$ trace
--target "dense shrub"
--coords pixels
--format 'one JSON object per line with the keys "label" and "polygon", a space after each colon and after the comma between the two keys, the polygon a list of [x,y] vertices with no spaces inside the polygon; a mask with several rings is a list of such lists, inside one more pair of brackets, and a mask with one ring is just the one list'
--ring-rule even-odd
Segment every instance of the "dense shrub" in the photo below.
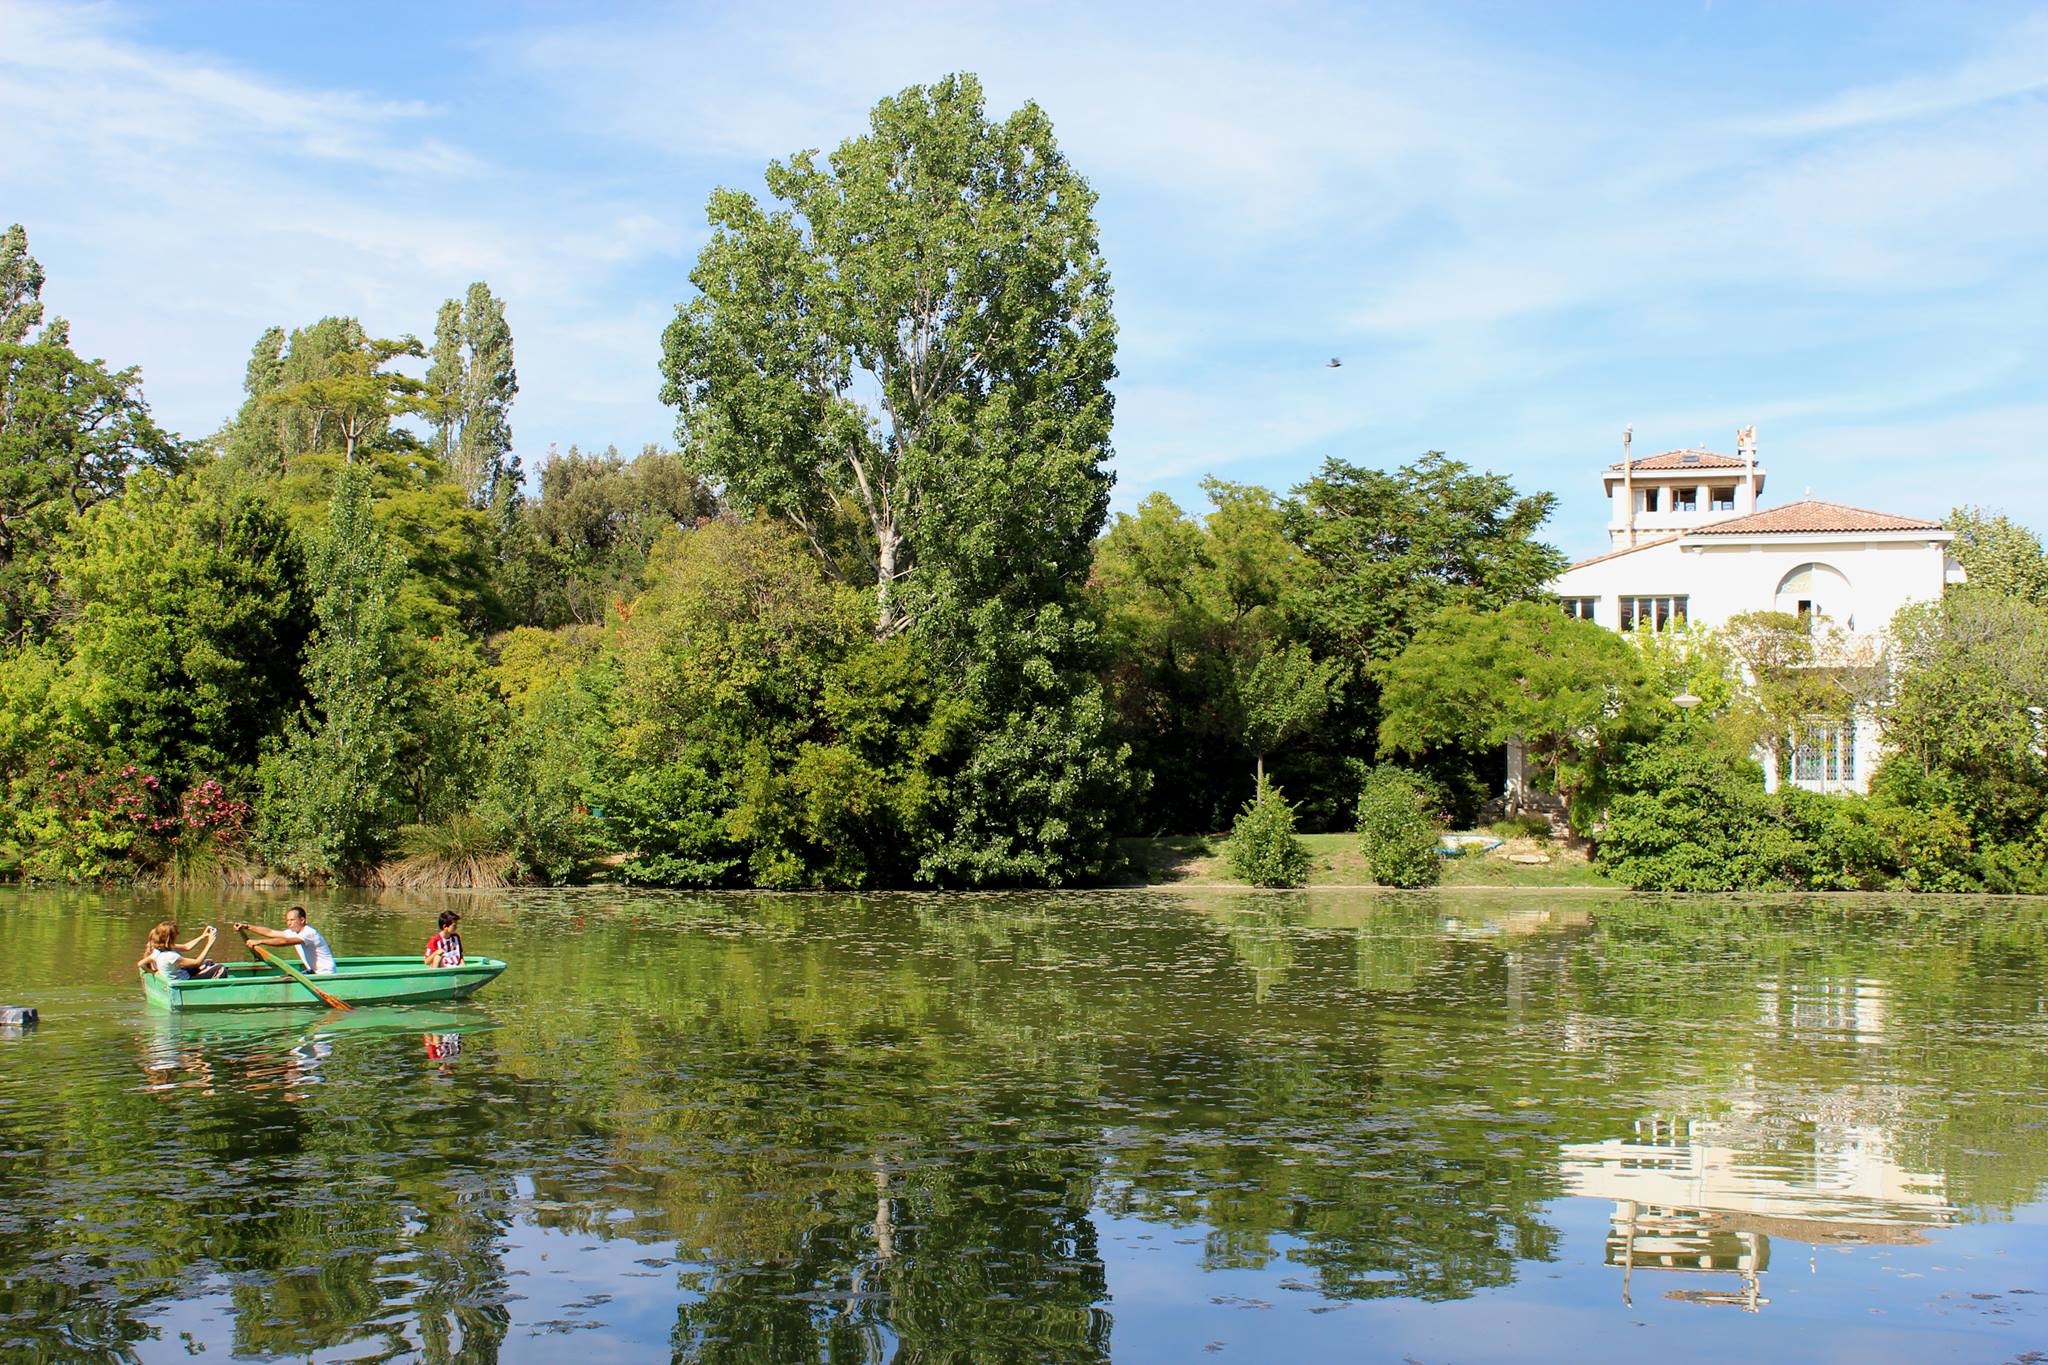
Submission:
{"label": "dense shrub", "polygon": [[180,827],[175,806],[159,778],[130,764],[109,773],[86,765],[74,765],[52,758],[15,785],[16,825],[21,841],[17,874],[27,879],[81,882],[126,880],[150,876],[164,859],[168,841]]}
{"label": "dense shrub", "polygon": [[0,856],[12,874],[34,880],[84,882],[150,880],[184,883],[245,880],[249,870],[248,804],[231,797],[219,781],[208,777],[174,795],[169,783],[131,763],[111,772],[49,759],[14,785],[13,829]]}
{"label": "dense shrub", "polygon": [[592,855],[595,829],[584,802],[586,746],[578,742],[588,722],[581,694],[561,689],[538,700],[522,714],[515,715],[491,749],[489,772],[481,785],[475,813],[499,834],[519,880],[559,884],[572,880]]}
{"label": "dense shrub", "polygon": [[1277,787],[1263,780],[1254,798],[1246,804],[1234,824],[1225,855],[1234,876],[1258,886],[1297,886],[1305,883],[1312,861],[1308,850],[1295,835],[1294,810]]}
{"label": "dense shrub", "polygon": [[1950,806],[1914,807],[1897,805],[1880,799],[1869,803],[1872,819],[1884,841],[1888,863],[1904,886],[1911,890],[1950,892],[1981,889],[1981,873],[1967,820]]}
{"label": "dense shrub", "polygon": [[1984,890],[2008,894],[2048,894],[2048,817],[2044,817],[2042,828],[2028,841],[1991,844],[1981,848],[1978,857],[1978,866]]}
{"label": "dense shrub", "polygon": [[1761,767],[1695,741],[1682,732],[1632,753],[1619,777],[1624,790],[1611,801],[1598,839],[1598,859],[1605,869],[1629,886],[1642,890],[1713,891],[1794,885],[1789,867],[1797,861],[1798,841],[1781,820],[1777,804],[1764,790]]}
{"label": "dense shrub", "polygon": [[695,751],[672,763],[659,767],[633,769],[611,786],[597,812],[607,841],[628,854],[617,873],[625,881],[658,886],[709,886],[733,884],[746,859],[729,832],[724,814],[732,805],[731,791],[701,751]]}
{"label": "dense shrub", "polygon": [[1619,880],[1643,890],[1712,891],[1778,887],[1817,890],[1909,889],[1916,891],[2026,890],[2048,884],[2047,861],[2032,842],[1976,848],[1966,818],[1916,775],[1880,774],[1871,796],[1814,793],[1790,787],[1766,794],[1760,767],[1709,747],[1691,748],[1678,735],[1633,755],[1622,776],[1624,789],[1608,806],[1598,849],[1599,862]]}
{"label": "dense shrub", "polygon": [[1424,785],[1413,774],[1394,767],[1378,767],[1368,774],[1357,807],[1357,822],[1361,848],[1375,881],[1387,886],[1416,887],[1432,885],[1440,880],[1442,859],[1438,853],[1439,835],[1432,805]]}

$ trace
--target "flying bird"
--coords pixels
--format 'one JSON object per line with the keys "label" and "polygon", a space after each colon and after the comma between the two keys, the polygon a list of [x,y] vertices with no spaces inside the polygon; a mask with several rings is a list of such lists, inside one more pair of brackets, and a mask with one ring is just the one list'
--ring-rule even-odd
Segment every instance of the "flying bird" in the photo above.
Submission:
{"label": "flying bird", "polygon": [[1332,369],[1341,368],[1343,361],[1339,358],[1332,357],[1327,362],[1327,367]]}

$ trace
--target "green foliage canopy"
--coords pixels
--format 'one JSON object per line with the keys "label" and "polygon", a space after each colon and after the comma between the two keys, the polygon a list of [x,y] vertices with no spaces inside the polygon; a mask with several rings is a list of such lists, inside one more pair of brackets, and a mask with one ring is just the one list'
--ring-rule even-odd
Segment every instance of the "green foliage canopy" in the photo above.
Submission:
{"label": "green foliage canopy", "polygon": [[1566,566],[1562,554],[1535,538],[1556,504],[1552,493],[1518,494],[1503,475],[1477,472],[1440,452],[1431,452],[1391,473],[1331,458],[1287,506],[1287,534],[1317,568],[1304,607],[1321,633],[1361,661],[1391,659],[1418,628],[1446,606],[1460,605],[1482,613],[1535,597]]}
{"label": "green foliage canopy", "polygon": [[1963,587],[1937,601],[1908,605],[1893,620],[1885,662],[1889,680],[1878,708],[1886,739],[1897,751],[1890,763],[1916,767],[1923,783],[1964,813],[1979,838],[1995,841],[2034,840],[2048,817],[2048,766],[2042,756],[2048,728],[2048,610],[1985,588]]}
{"label": "green foliage canopy", "polygon": [[1424,783],[1412,774],[1387,764],[1373,768],[1367,775],[1358,800],[1356,819],[1361,849],[1374,880],[1385,886],[1412,888],[1437,884],[1441,877],[1442,859],[1438,852],[1439,834]]}
{"label": "green foliage canopy", "polygon": [[1944,523],[1956,534],[1948,550],[1964,568],[1969,585],[2021,600],[2035,607],[2048,608],[2048,556],[2038,535],[2006,516],[1981,508],[1967,506],[1954,509]]}
{"label": "green foliage canopy", "polygon": [[1254,799],[1248,801],[1233,825],[1225,856],[1234,875],[1252,885],[1270,887],[1300,886],[1306,881],[1313,861],[1308,849],[1295,835],[1293,810],[1281,792],[1261,776]]}
{"label": "green foliage canopy", "polygon": [[483,281],[472,282],[462,300],[445,300],[437,317],[431,363],[425,378],[426,411],[433,423],[432,449],[443,468],[474,503],[488,503],[503,481],[517,481],[518,463],[513,457],[509,410],[518,390],[512,335],[503,304]]}
{"label": "green foliage canopy", "polygon": [[1619,738],[1642,720],[1648,701],[1642,660],[1628,640],[1590,622],[1568,617],[1550,603],[1520,602],[1489,613],[1458,604],[1444,609],[1416,634],[1406,649],[1379,669],[1384,710],[1379,736],[1387,751],[1417,755],[1446,742],[1496,746],[1520,737],[1527,754],[1569,804],[1590,781]]}
{"label": "green foliage canopy", "polygon": [[406,741],[400,704],[404,692],[396,602],[403,567],[371,517],[369,478],[353,467],[339,477],[326,529],[316,543],[310,566],[318,627],[306,673],[311,705],[288,723],[281,746],[264,762],[265,817],[259,834],[267,857],[300,877],[326,878],[364,869],[381,851],[400,811],[400,755]]}
{"label": "green foliage canopy", "polygon": [[[32,341],[0,342],[0,635],[16,640],[48,631],[52,622],[57,550],[88,508],[119,493],[130,473],[143,468],[175,473],[187,460],[183,445],[156,426],[143,399],[137,369],[110,370],[104,362],[78,356],[54,326]],[[28,316],[33,305],[15,304],[16,322]]]}
{"label": "green foliage canopy", "polygon": [[685,450],[737,507],[790,520],[835,574],[872,592],[876,633],[888,636],[918,617],[942,617],[941,637],[966,638],[983,611],[1028,612],[1065,597],[1086,572],[1089,547],[1106,513],[1114,338],[1107,271],[1097,246],[1092,192],[1059,151],[1045,112],[1029,103],[999,123],[986,119],[978,80],[957,75],[880,102],[866,134],[846,141],[823,162],[811,151],[768,166],[765,181],[784,208],[765,209],[746,193],[720,189],[709,204],[713,236],[691,277],[699,292],[664,333],[664,400],[678,406]]}
{"label": "green foliage canopy", "polygon": [[115,757],[179,778],[220,777],[238,784],[254,770],[260,745],[306,697],[301,673],[313,619],[302,554],[287,520],[259,494],[244,489],[221,495],[192,478],[144,472],[130,481],[124,495],[100,503],[87,514],[63,567],[62,593],[73,604],[71,674],[77,712],[94,744]]}

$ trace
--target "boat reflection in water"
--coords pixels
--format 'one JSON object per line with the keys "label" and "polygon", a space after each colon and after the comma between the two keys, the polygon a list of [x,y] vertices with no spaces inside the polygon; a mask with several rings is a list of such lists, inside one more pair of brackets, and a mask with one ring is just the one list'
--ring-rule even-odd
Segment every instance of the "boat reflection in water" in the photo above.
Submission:
{"label": "boat reflection in water", "polygon": [[447,1009],[396,1006],[359,1008],[349,1012],[330,1012],[310,1020],[306,1010],[259,1010],[203,1015],[155,1014],[153,1030],[141,1036],[145,1090],[162,1091],[191,1086],[210,1096],[226,1089],[242,1093],[275,1092],[288,1101],[305,1098],[309,1088],[322,1082],[321,1069],[345,1040],[410,1035],[423,1036],[426,1055],[444,1074],[452,1068],[464,1033],[496,1027],[496,1019],[476,1006]]}

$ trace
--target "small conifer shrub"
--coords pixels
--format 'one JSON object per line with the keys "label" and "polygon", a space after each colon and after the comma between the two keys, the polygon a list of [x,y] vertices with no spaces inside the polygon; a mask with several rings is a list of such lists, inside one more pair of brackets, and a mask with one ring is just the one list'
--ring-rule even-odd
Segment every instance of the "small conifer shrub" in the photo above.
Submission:
{"label": "small conifer shrub", "polygon": [[1413,775],[1395,767],[1381,766],[1369,772],[1359,800],[1357,822],[1361,848],[1375,881],[1386,886],[1410,888],[1434,885],[1440,880],[1442,859],[1438,853],[1439,834],[1426,792]]}
{"label": "small conifer shrub", "polygon": [[1307,847],[1295,836],[1294,811],[1278,788],[1262,778],[1256,796],[1248,802],[1234,824],[1226,853],[1231,872],[1240,879],[1257,886],[1284,887],[1304,885],[1312,862]]}

